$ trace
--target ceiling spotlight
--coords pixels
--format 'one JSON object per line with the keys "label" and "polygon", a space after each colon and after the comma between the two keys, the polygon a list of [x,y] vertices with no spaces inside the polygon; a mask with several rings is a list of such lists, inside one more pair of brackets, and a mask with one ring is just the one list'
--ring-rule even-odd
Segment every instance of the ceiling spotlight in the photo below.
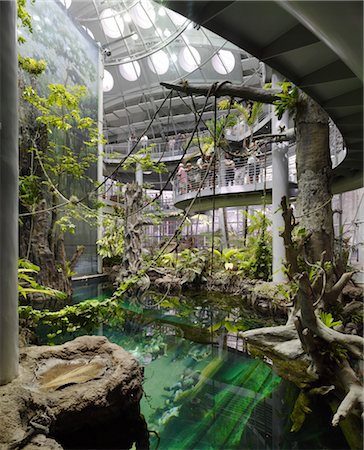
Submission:
{"label": "ceiling spotlight", "polygon": [[132,35],[132,39],[135,41],[139,39],[139,37],[137,33],[135,33]]}
{"label": "ceiling spotlight", "polygon": [[131,18],[130,14],[129,13],[125,13],[123,17],[125,21],[125,22],[130,23],[132,19]]}
{"label": "ceiling spotlight", "polygon": [[171,36],[171,33],[169,29],[167,28],[166,28],[163,33],[166,38],[167,36],[167,38]]}
{"label": "ceiling spotlight", "polygon": [[166,14],[164,7],[160,7],[158,11],[159,16],[164,17]]}

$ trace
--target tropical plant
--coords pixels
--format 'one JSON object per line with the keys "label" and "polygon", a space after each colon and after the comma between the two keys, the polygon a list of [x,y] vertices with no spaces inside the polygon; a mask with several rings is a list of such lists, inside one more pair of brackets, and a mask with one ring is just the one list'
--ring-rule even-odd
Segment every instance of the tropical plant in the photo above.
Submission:
{"label": "tropical plant", "polygon": [[102,238],[97,241],[98,251],[99,254],[103,259],[120,258],[122,257],[124,250],[124,220],[120,209],[115,209],[115,215],[105,215],[103,219],[103,233]]}
{"label": "tropical plant", "polygon": [[327,312],[321,311],[320,314],[320,319],[324,324],[325,325],[330,328],[334,328],[334,327],[342,325],[342,321],[341,320],[335,321],[333,317],[332,318],[332,314]]}
{"label": "tropical plant", "polygon": [[19,317],[21,326],[34,331],[40,324],[48,326],[51,330],[47,335],[48,339],[52,342],[55,337],[67,333],[74,333],[81,330],[85,333],[94,332],[101,323],[122,325],[124,314],[119,302],[113,299],[101,300],[87,300],[73,305],[69,305],[57,311],[41,310],[34,309],[30,306],[19,306]]}
{"label": "tropical plant", "polygon": [[23,259],[18,259],[18,288],[19,296],[26,298],[30,294],[42,294],[47,296],[54,297],[61,299],[65,299],[67,297],[65,293],[48,287],[43,286],[37,283],[37,282],[32,275],[34,275],[38,273],[40,269],[37,265]]}

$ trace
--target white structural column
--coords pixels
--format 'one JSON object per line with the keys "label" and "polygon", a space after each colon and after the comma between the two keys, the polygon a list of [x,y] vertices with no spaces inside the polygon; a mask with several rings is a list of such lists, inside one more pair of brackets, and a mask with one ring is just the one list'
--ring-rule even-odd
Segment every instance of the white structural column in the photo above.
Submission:
{"label": "white structural column", "polygon": [[18,339],[18,281],[17,277],[18,259],[18,106],[17,102],[18,90],[16,26],[16,2],[12,0],[2,0],[0,4],[0,142],[0,384],[5,384],[17,377],[19,360]]}
{"label": "white structural column", "polygon": [[[284,226],[284,222],[280,205],[283,196],[289,197],[288,170],[288,146],[285,142],[281,143],[272,144],[272,175],[273,179],[272,188],[272,227],[273,261],[273,282],[282,282],[286,281],[286,276],[282,270],[285,257],[285,250],[283,240],[279,235]],[[274,107],[272,104],[272,134],[278,133],[284,128],[286,132],[288,128],[288,113],[284,114],[280,121],[274,113]],[[272,77],[272,87],[276,86],[278,82],[282,80],[279,75],[273,72]]]}
{"label": "white structural column", "polygon": [[136,183],[141,186],[143,185],[143,171],[140,163],[138,163],[136,164],[135,181]]}
{"label": "white structural column", "polygon": [[[104,67],[104,54],[100,45],[99,48],[98,73],[98,117],[97,115],[98,126],[99,140],[103,135],[103,89]],[[97,174],[97,182],[102,184],[103,180],[103,155],[104,149],[103,144],[100,139],[98,146]],[[102,237],[102,223],[103,215],[102,208],[99,208],[98,224],[97,231],[97,240],[100,240]],[[97,269],[98,273],[102,273],[102,258],[99,254],[97,257]],[[99,191],[99,196],[101,193]]]}

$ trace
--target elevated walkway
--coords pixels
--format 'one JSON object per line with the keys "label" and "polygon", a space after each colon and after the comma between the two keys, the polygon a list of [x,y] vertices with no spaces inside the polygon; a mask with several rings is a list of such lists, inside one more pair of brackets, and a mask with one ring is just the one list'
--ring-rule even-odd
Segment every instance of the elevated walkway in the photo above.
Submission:
{"label": "elevated walkway", "polygon": [[363,186],[363,3],[354,1],[328,1],[322,2],[294,1],[232,1],[212,2],[205,0],[190,2],[168,0],[166,6],[178,12],[198,24],[202,25],[247,51],[285,76],[318,102],[328,113],[342,133],[348,153],[344,161],[335,168],[333,183],[334,193],[356,189]]}

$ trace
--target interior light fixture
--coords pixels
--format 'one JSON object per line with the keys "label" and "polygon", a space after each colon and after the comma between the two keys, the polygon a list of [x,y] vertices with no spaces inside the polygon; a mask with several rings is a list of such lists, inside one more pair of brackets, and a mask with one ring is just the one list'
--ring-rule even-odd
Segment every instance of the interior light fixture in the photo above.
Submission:
{"label": "interior light fixture", "polygon": [[171,36],[171,33],[169,29],[167,28],[166,28],[163,33],[166,38],[167,36],[167,38]]}
{"label": "interior light fixture", "polygon": [[137,33],[135,33],[132,35],[132,39],[135,41],[139,39],[139,37]]}
{"label": "interior light fixture", "polygon": [[160,7],[158,11],[159,16],[164,17],[166,14],[165,8],[164,7]]}
{"label": "interior light fixture", "polygon": [[177,62],[177,58],[178,59],[176,54],[171,54],[170,56],[172,61],[175,62]]}

